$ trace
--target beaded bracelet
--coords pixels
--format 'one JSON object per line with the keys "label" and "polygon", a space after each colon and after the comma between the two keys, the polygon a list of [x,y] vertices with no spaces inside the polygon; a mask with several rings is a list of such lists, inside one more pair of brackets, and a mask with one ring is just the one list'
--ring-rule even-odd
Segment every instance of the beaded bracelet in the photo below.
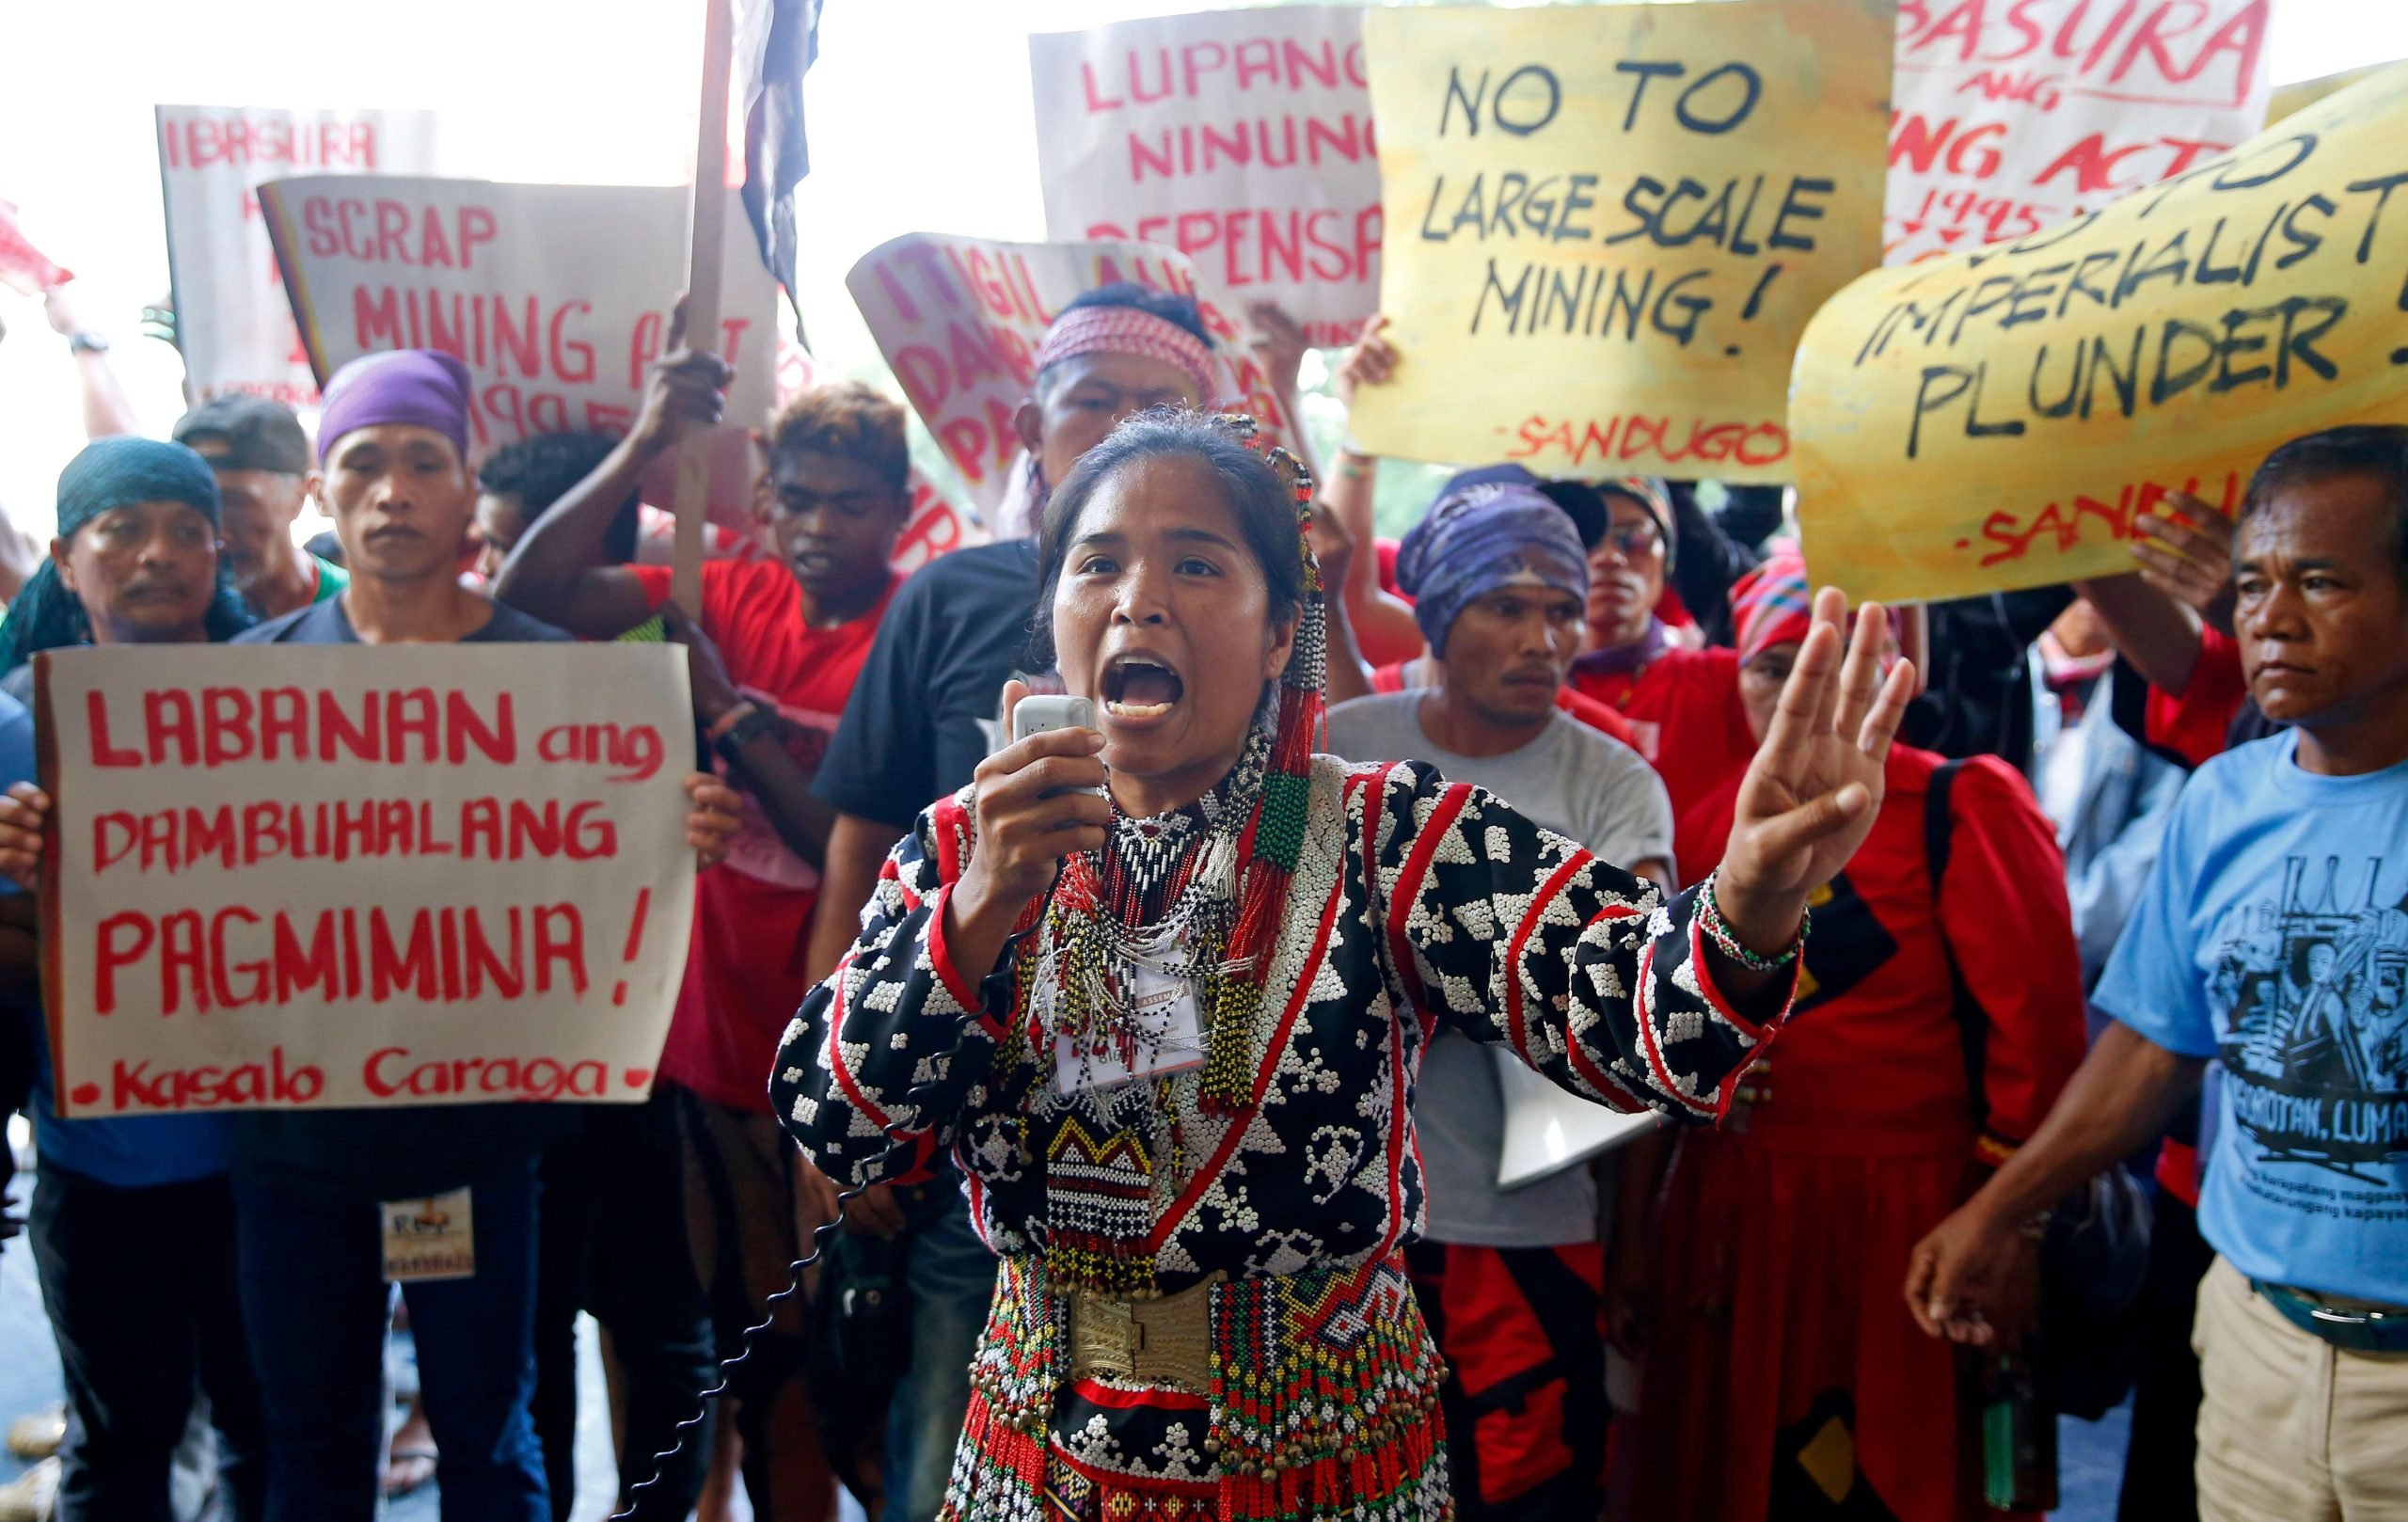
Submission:
{"label": "beaded bracelet", "polygon": [[1715,898],[1719,875],[1717,867],[1700,886],[1698,894],[1698,916],[1703,935],[1729,959],[1747,970],[1761,973],[1775,973],[1793,965],[1801,954],[1811,923],[1811,910],[1802,911],[1799,927],[1785,949],[1776,957],[1767,958],[1750,949],[1739,941],[1722,916]]}

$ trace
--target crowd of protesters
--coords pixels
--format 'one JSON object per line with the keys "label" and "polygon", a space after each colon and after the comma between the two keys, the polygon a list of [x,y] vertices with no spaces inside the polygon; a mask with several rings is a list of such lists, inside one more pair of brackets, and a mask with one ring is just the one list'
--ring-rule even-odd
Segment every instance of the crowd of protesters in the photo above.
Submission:
{"label": "crowd of protesters", "polygon": [[[725,364],[673,346],[626,436],[539,436],[471,461],[465,369],[427,351],[372,356],[333,377],[311,432],[277,403],[213,400],[153,442],[110,408],[59,478],[55,538],[0,624],[0,914],[8,1106],[31,1116],[40,1163],[24,1228],[66,1376],[54,1514],[73,1522],[173,1518],[197,1463],[223,1518],[342,1522],[432,1479],[447,1518],[564,1519],[576,1490],[577,1315],[604,1332],[622,1499],[641,1517],[725,1516],[736,1486],[764,1522],[833,1517],[839,1490],[893,1522],[983,1517],[980,1466],[1008,1464],[994,1357],[1026,1287],[1004,1187],[1014,1131],[938,1052],[907,1076],[926,1118],[863,1155],[830,1119],[833,1065],[857,1137],[880,1055],[828,1055],[835,1003],[970,1020],[1051,921],[1026,919],[965,971],[971,915],[913,931],[923,902],[990,886],[921,856],[946,827],[1001,839],[1019,768],[1085,787],[1088,754],[1017,742],[1005,695],[1062,690],[1087,658],[1041,637],[1074,595],[1109,597],[1113,628],[1175,627],[1247,564],[1285,587],[1259,540],[1232,531],[1160,575],[1129,500],[1218,453],[1162,419],[1216,408],[1212,336],[1190,300],[1114,285],[1060,312],[1020,410],[1032,534],[955,550],[905,578],[891,563],[912,507],[905,409],[855,382],[804,390],[766,420],[721,420]],[[2094,1416],[2135,1390],[2123,1516],[2292,1519],[2408,1517],[2408,426],[2358,426],[2288,441],[2259,467],[2235,521],[2178,495],[2143,524],[2129,576],[1862,622],[1848,666],[1917,683],[1897,744],[1868,748],[1850,850],[1814,891],[1781,1034],[1708,1087],[1704,1128],[1656,1131],[1509,1188],[1498,1183],[1510,1118],[1541,1055],[1464,1016],[1519,974],[1474,988],[1396,918],[1394,956],[1450,980],[1424,1015],[1387,1247],[1439,1356],[1440,1498],[1362,1514],[1529,1521],[1982,1516],[1986,1434],[2020,1363],[2042,1406]],[[689,652],[696,742],[688,832],[704,870],[684,983],[647,1102],[65,1120],[54,1112],[37,977],[44,817],[28,660],[69,644],[517,642],[668,638]],[[1501,806],[1490,850],[1530,824],[1628,875],[1616,889],[1701,918],[1690,993],[1758,965],[1717,918],[1713,882],[1755,881],[1787,706],[1839,658],[1777,492],[1642,477],[1546,480],[1497,461],[1465,461],[1390,552],[1371,532],[1376,460],[1347,450],[1307,470],[1309,564],[1327,594],[1325,752],[1356,763],[1415,762]],[[692,608],[675,605],[639,485],[653,461],[722,420],[762,424],[752,533],[720,538]],[[1135,1426],[1084,1377],[1094,1443],[1056,1429],[1041,1490],[1059,1517],[1354,1514],[1205,1508],[1192,1482],[1226,1462],[1120,1452]],[[379,1275],[374,1202],[465,1188],[475,1200],[476,1275],[395,1292]],[[1116,666],[1103,693],[1127,723],[1203,702],[1202,672]],[[392,1435],[379,1354],[401,1300],[417,1347],[418,1405]],[[1246,1157],[1257,1199],[1291,1197],[1331,1163],[1272,1140]],[[1337,370],[1344,399],[1412,364],[1376,320]],[[1085,796],[1054,803],[1072,846],[1123,821]],[[1085,561],[1099,544],[1133,566],[1099,594]],[[333,518],[333,544],[293,542],[309,502]],[[816,1247],[806,1292],[763,1307]],[[1389,892],[1368,844],[1354,892]]]}

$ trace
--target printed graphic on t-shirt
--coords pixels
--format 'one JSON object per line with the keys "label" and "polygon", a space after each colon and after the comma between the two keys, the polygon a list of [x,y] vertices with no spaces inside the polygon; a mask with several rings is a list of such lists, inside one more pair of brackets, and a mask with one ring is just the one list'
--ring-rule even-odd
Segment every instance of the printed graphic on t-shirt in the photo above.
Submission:
{"label": "printed graphic on t-shirt", "polygon": [[[737,784],[740,796],[739,825],[722,866],[776,886],[800,890],[816,890],[821,874],[785,844],[751,789]],[[834,734],[840,716],[782,705],[765,691],[747,686],[739,693],[771,717],[771,732],[800,769],[816,773]],[[732,769],[722,760],[718,767],[722,776],[730,776]]]}
{"label": "printed graphic on t-shirt", "polygon": [[2232,1117],[2261,1153],[2243,1186],[2279,1203],[2323,1213],[2357,1214],[2331,1189],[2312,1181],[2320,1171],[2389,1190],[2398,1175],[2383,1165],[2408,1156],[2408,904],[2384,904],[2377,897],[2384,859],[2326,857],[2321,864],[2295,855],[2286,859],[2279,894],[2232,907],[2218,927],[2210,993],[2215,1007],[2230,1010],[2218,1051],[2232,1078]]}

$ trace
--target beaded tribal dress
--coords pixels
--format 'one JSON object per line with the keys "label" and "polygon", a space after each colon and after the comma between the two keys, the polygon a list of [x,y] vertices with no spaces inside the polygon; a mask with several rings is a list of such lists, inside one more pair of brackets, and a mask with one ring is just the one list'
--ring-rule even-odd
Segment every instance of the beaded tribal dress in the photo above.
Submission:
{"label": "beaded tribal dress", "polygon": [[[992,975],[955,966],[943,936],[943,899],[977,848],[970,792],[938,803],[894,850],[848,961],[807,1002],[785,1036],[771,1088],[778,1115],[818,1165],[844,1185],[916,1178],[947,1148],[961,1165],[977,1229],[1003,1263],[943,1515],[950,1519],[1354,1517],[1369,1522],[1432,1522],[1451,1514],[1435,1401],[1442,1371],[1402,1269],[1400,1248],[1420,1230],[1423,1193],[1409,1110],[1419,1054],[1437,1025],[1503,1044],[1560,1086],[1626,1110],[1647,1105],[1692,1123],[1715,1120],[1772,1030],[1735,1014],[1710,984],[1691,894],[1670,899],[1486,795],[1408,762],[1362,768],[1323,755],[1298,762],[1292,792],[1265,783],[1260,731],[1233,774],[1196,806],[1154,820],[1116,820],[1106,850],[1069,862],[1054,896],[1083,912],[1030,914]],[[1193,949],[1239,943],[1237,866],[1271,829],[1293,831],[1291,874],[1257,978],[1232,995],[1230,964]],[[1098,1018],[1151,989],[1183,990],[1202,1018],[1194,1054],[1171,1036]],[[1093,969],[1117,956],[1146,973],[1100,987]],[[1294,812],[1271,819],[1265,791]]]}

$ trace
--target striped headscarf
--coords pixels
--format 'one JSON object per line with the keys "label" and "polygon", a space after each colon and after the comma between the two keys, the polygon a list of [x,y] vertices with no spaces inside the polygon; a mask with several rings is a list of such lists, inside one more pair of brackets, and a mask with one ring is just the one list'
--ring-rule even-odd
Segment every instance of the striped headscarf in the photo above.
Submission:
{"label": "striped headscarf", "polygon": [[1732,588],[1732,609],[1736,646],[1743,664],[1774,645],[1803,642],[1812,627],[1812,593],[1803,558],[1793,548],[1781,548]]}
{"label": "striped headscarf", "polygon": [[1195,386],[1198,405],[1209,406],[1216,401],[1215,366],[1211,347],[1177,324],[1136,308],[1117,305],[1095,305],[1064,311],[1048,330],[1035,357],[1034,369],[1038,373],[1069,359],[1095,353],[1123,353],[1156,360],[1180,370]]}

